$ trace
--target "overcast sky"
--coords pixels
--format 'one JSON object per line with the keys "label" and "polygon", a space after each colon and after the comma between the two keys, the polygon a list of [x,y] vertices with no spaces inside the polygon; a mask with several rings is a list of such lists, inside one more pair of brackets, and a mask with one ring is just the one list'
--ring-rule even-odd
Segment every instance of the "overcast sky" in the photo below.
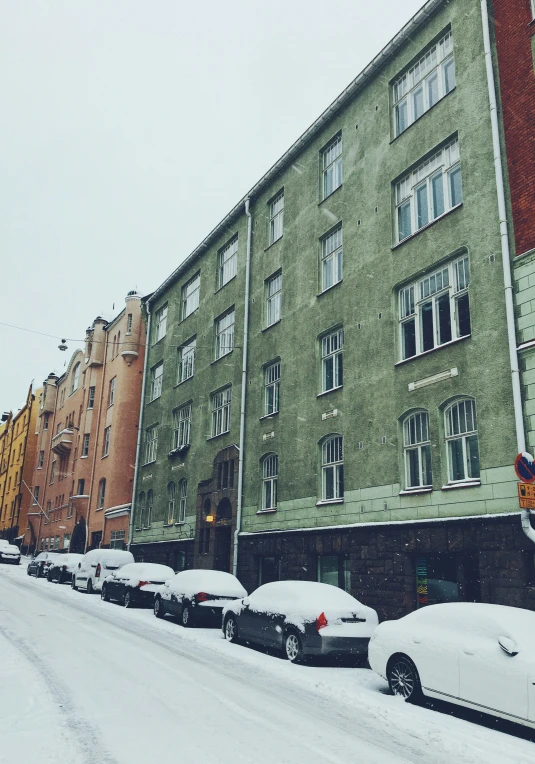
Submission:
{"label": "overcast sky", "polygon": [[[146,295],[160,284],[423,4],[423,0],[269,0],[209,0],[188,3],[177,0],[11,0],[3,4],[0,34],[0,243],[2,283],[0,321],[62,337],[83,339],[86,328],[98,314],[112,315],[122,309],[127,291],[136,288]],[[32,379],[38,387],[51,369],[61,373],[78,343],[70,342],[68,352],[60,353],[57,340],[0,326],[0,411],[21,408]]]}

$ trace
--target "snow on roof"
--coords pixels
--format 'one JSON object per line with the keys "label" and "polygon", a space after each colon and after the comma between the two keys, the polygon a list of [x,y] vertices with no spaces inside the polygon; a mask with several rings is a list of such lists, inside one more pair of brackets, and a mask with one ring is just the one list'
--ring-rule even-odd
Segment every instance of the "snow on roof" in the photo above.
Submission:
{"label": "snow on roof", "polygon": [[200,592],[205,592],[209,594],[241,598],[247,596],[247,592],[235,576],[229,573],[221,571],[197,569],[191,569],[176,574],[170,583],[170,587],[183,594],[190,597]]}

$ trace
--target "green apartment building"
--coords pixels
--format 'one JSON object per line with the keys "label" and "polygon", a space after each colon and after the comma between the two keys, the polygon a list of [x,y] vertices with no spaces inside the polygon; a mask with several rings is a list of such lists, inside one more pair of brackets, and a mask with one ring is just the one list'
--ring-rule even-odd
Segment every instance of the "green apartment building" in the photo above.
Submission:
{"label": "green apartment building", "polygon": [[511,352],[511,290],[505,290],[510,270],[500,212],[484,33],[486,21],[479,2],[430,0],[155,292],[145,300],[149,337],[133,512],[132,549],[137,559],[166,562],[176,569],[195,566],[235,571],[248,590],[273,579],[304,578],[340,585],[388,618],[428,603],[455,599],[535,606],[529,584],[535,580],[533,546],[521,530],[513,461],[524,440],[515,349]]}

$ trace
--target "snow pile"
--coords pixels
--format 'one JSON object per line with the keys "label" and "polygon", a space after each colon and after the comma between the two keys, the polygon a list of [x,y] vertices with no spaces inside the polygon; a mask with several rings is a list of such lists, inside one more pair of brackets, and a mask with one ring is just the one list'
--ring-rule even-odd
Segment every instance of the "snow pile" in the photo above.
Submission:
{"label": "snow pile", "polygon": [[174,591],[190,598],[201,592],[221,597],[229,597],[242,598],[247,596],[247,592],[235,576],[229,573],[213,570],[191,569],[176,574],[169,583],[169,588]]}

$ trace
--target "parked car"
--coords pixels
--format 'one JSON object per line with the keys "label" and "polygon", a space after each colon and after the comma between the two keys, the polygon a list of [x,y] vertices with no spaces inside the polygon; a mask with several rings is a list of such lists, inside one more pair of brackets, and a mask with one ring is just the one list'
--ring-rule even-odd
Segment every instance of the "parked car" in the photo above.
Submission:
{"label": "parked car", "polygon": [[0,539],[0,547],[5,546],[6,546],[10,545],[9,541],[8,541],[5,539]]}
{"label": "parked car", "polygon": [[341,654],[352,655],[366,655],[370,638],[378,623],[377,613],[341,589],[332,585],[308,581],[277,581],[261,586],[245,599],[230,603],[224,608],[222,625],[225,638],[232,643],[238,639],[264,646],[281,650],[291,662],[298,662],[311,655]]}
{"label": "parked car", "polygon": [[105,601],[113,600],[121,602],[126,608],[138,605],[153,606],[155,594],[160,591],[166,581],[175,576],[173,569],[165,565],[150,563],[129,563],[107,576],[102,585],[101,598]]}
{"label": "parked car", "polygon": [[54,560],[48,568],[47,579],[50,582],[55,581],[60,584],[66,583],[70,583],[72,579],[72,574],[74,569],[84,556],[82,554],[72,553],[58,555],[58,559]]}
{"label": "parked car", "polygon": [[90,593],[101,591],[103,581],[109,574],[127,564],[135,561],[132,553],[124,550],[106,549],[95,549],[86,553],[76,567],[73,572],[71,580],[71,585],[74,590],[83,589]]}
{"label": "parked car", "polygon": [[48,568],[57,558],[61,557],[60,553],[52,552],[40,552],[36,557],[31,560],[27,567],[27,575],[34,575],[38,578],[47,574]]}
{"label": "parked car", "polygon": [[246,596],[246,591],[236,577],[229,573],[213,570],[192,569],[177,573],[171,580],[167,581],[160,591],[156,593],[154,601],[154,613],[158,618],[168,614],[177,617],[183,626],[190,627],[198,624],[218,626],[221,624],[221,616],[223,608],[228,602]]}
{"label": "parked car", "polygon": [[5,563],[15,564],[19,565],[21,558],[21,553],[19,548],[15,545],[10,544],[0,545],[0,562]]}
{"label": "parked car", "polygon": [[533,650],[533,636],[535,632],[535,612],[507,606],[478,603],[443,603],[422,608],[398,620],[382,622],[370,641],[369,660],[372,669],[388,681],[391,691],[409,701],[417,701],[422,695],[444,700],[535,728],[535,656]]}

